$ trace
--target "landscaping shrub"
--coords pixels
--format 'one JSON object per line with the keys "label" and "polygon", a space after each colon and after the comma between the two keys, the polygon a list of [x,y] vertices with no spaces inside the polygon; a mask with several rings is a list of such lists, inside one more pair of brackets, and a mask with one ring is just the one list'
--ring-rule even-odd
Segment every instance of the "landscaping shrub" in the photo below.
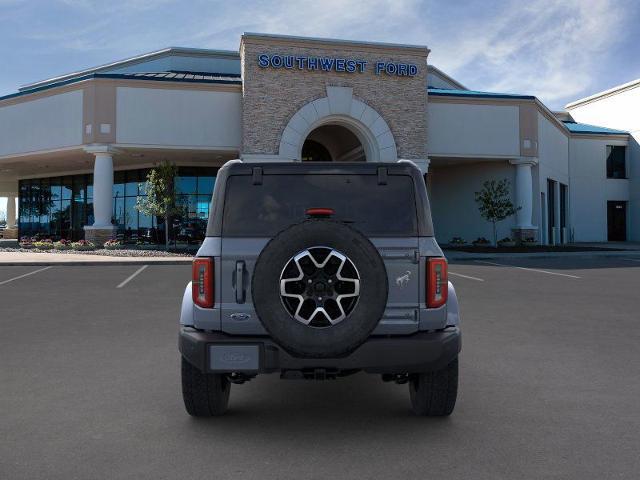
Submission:
{"label": "landscaping shrub", "polygon": [[56,250],[70,250],[72,247],[72,243],[70,240],[62,239],[61,240],[53,243],[53,248]]}
{"label": "landscaping shrub", "polygon": [[111,239],[104,243],[104,248],[109,250],[113,250],[122,248],[123,244],[123,242],[113,239]]}
{"label": "landscaping shrub", "polygon": [[80,240],[76,242],[72,242],[71,246],[75,250],[84,251],[88,251],[95,250],[96,246],[92,242],[85,240]]}
{"label": "landscaping shrub", "polygon": [[39,240],[32,242],[34,248],[40,249],[43,250],[49,250],[55,248],[51,239],[42,239],[44,240]]}

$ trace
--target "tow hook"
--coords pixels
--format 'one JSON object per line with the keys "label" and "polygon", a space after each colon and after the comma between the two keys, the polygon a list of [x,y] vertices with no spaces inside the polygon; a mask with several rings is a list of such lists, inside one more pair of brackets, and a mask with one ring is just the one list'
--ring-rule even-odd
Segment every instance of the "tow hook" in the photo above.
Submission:
{"label": "tow hook", "polygon": [[406,384],[409,380],[409,374],[405,373],[401,374],[382,374],[382,378],[383,382],[394,382],[397,384]]}
{"label": "tow hook", "polygon": [[249,381],[250,380],[256,376],[254,375],[247,375],[242,373],[234,372],[229,374],[228,373],[227,377],[230,382],[234,384],[242,384]]}

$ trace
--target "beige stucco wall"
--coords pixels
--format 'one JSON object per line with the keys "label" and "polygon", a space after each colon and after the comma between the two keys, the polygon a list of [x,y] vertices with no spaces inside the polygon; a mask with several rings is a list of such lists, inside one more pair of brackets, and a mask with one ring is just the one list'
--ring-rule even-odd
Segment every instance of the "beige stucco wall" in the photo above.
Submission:
{"label": "beige stucco wall", "polygon": [[477,155],[489,157],[508,157],[515,158],[520,156],[519,109],[517,105],[500,105],[469,103],[445,103],[440,100],[430,101],[428,116],[429,128],[428,137],[429,152],[431,156],[470,156]]}
{"label": "beige stucco wall", "polygon": [[[333,44],[290,38],[278,41],[267,37],[244,36],[240,46],[243,77],[242,150],[244,154],[256,154],[277,155],[282,133],[290,119],[298,110],[311,101],[327,96],[327,86],[352,87],[353,97],[365,103],[379,113],[388,124],[395,140],[398,157],[410,159],[426,158],[427,59],[428,49],[396,47],[376,48],[370,45],[342,42]],[[261,68],[258,64],[258,55],[262,53],[303,56],[321,56],[364,60],[368,62],[366,71],[362,73],[349,73],[288,69]],[[373,71],[376,61],[410,63],[418,65],[418,73],[413,77],[389,76],[383,73],[377,76]]]}
{"label": "beige stucco wall", "polygon": [[174,146],[205,148],[227,150],[238,150],[240,145],[241,103],[240,92],[231,90],[225,91],[122,87],[117,87],[116,103],[117,107],[117,143],[134,145]]}
{"label": "beige stucco wall", "polygon": [[82,144],[83,95],[81,90],[76,90],[54,95],[23,101],[19,103],[0,106],[0,156],[31,152],[42,150],[62,148]]}

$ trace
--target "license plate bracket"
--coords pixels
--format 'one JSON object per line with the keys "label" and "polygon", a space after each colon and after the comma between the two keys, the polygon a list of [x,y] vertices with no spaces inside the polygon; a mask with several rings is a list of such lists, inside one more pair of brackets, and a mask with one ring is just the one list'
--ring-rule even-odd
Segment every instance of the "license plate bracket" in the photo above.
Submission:
{"label": "license plate bracket", "polygon": [[213,372],[227,373],[236,372],[255,372],[259,371],[260,365],[260,349],[259,345],[248,345],[218,344],[209,346],[209,369]]}

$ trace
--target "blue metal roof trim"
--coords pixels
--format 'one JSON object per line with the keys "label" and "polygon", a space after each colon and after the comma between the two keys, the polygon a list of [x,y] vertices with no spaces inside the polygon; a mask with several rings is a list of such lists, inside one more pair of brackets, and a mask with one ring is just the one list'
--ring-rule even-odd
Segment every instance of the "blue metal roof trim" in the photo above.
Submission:
{"label": "blue metal roof trim", "polygon": [[[227,74],[216,77],[197,79],[196,76],[200,76],[200,74],[192,74],[194,78],[190,78],[185,74],[176,74],[173,72],[154,72],[145,74],[132,73],[128,74],[118,74],[98,73],[90,74],[62,81],[7,95],[0,97],[0,101],[23,96],[38,92],[79,82],[91,79],[99,78],[120,79],[145,80],[154,81],[192,83],[219,84],[235,84],[242,85],[241,79],[231,74]],[[164,76],[160,77],[156,75],[173,74],[173,76],[168,77]]]}
{"label": "blue metal roof trim", "polygon": [[471,97],[493,98],[522,99],[534,100],[536,97],[531,95],[527,95],[503,93],[489,92],[466,90],[447,89],[433,88],[429,87],[427,90],[429,95],[444,96]]}
{"label": "blue metal roof trim", "polygon": [[567,121],[563,121],[564,125],[568,128],[571,133],[582,134],[588,134],[623,135],[627,135],[630,133],[622,130],[618,130],[587,124]]}

